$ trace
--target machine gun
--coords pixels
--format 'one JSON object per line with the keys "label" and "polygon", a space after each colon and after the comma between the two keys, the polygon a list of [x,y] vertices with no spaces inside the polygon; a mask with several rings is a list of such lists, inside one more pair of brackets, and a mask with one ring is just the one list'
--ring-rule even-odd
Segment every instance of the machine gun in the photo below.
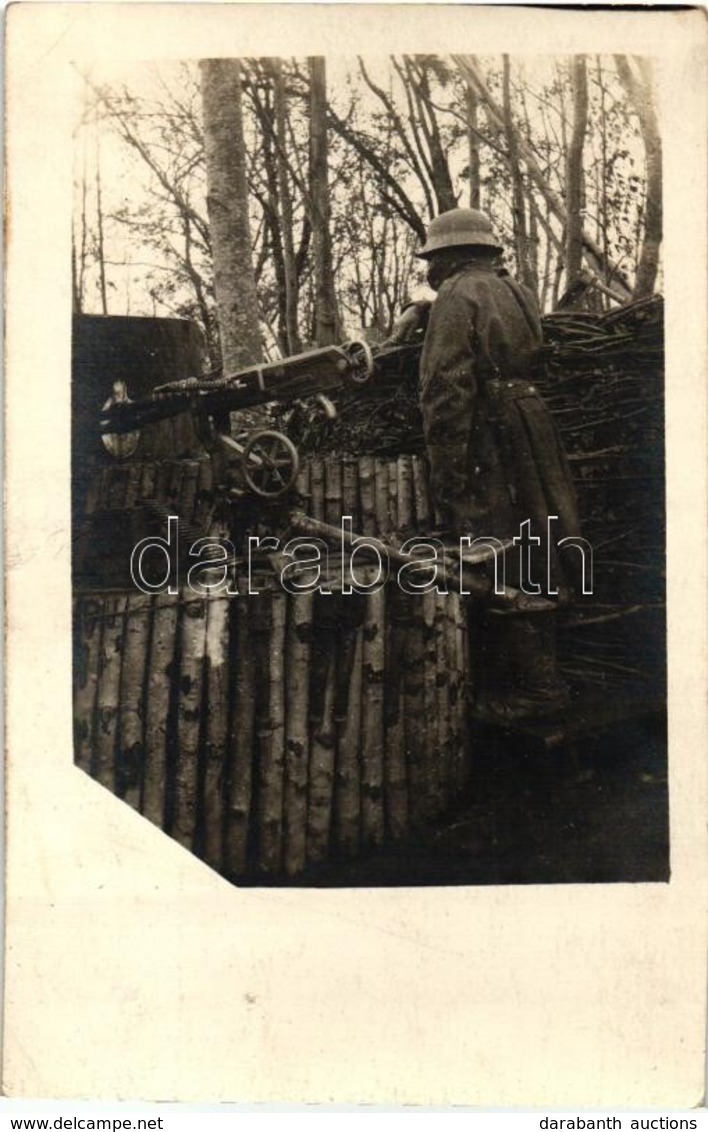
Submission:
{"label": "machine gun", "polygon": [[247,488],[261,498],[276,499],[292,488],[299,470],[299,457],[294,444],[285,434],[273,429],[253,430],[243,444],[230,435],[229,414],[250,408],[276,403],[287,404],[309,397],[317,398],[329,416],[337,415],[329,396],[348,388],[362,387],[371,382],[393,384],[400,381],[407,367],[417,363],[420,347],[419,343],[380,348],[375,354],[364,339],[354,339],[346,343],[308,351],[288,358],[243,369],[233,374],[187,379],[158,386],[149,397],[134,401],[128,399],[126,389],[114,390],[114,396],[104,405],[99,424],[105,446],[116,456],[132,454],[137,445],[140,428],[188,412],[193,414],[208,443],[217,440],[235,454]]}

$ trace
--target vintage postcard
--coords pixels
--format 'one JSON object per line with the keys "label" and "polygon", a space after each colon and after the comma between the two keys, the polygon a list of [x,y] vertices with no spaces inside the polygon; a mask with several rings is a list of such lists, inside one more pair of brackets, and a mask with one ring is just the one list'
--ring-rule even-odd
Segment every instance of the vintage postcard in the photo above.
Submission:
{"label": "vintage postcard", "polygon": [[701,10],[550,10],[531,6],[18,3],[7,17],[7,861],[4,1089],[8,1096],[111,1099],[424,1104],[530,1108],[695,1107],[703,1097],[706,1007],[705,524],[706,358],[706,21]]}

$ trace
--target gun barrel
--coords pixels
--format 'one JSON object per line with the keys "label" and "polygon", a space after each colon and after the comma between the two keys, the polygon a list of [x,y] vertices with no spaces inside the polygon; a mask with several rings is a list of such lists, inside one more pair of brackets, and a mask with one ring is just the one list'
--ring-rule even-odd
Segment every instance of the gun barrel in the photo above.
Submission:
{"label": "gun barrel", "polygon": [[364,342],[354,341],[340,346],[328,346],[276,361],[246,368],[226,377],[206,379],[191,379],[158,387],[149,398],[113,404],[101,414],[99,425],[101,433],[120,434],[138,429],[142,426],[189,411],[211,415],[235,411],[269,403],[286,403],[322,393],[335,393],[351,383],[363,387],[372,377],[376,382],[398,380],[403,372],[403,355],[410,355],[410,347],[383,349],[376,358]]}

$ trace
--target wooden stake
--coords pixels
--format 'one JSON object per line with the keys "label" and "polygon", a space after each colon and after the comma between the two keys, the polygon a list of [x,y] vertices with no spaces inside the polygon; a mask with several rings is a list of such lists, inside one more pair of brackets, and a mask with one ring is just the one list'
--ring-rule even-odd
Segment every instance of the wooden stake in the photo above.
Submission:
{"label": "wooden stake", "polygon": [[403,669],[403,658],[405,646],[405,620],[408,597],[392,585],[387,596],[386,678],[384,688],[385,754],[384,776],[385,790],[386,826],[389,835],[394,841],[405,836],[408,830],[408,796],[404,730]]}
{"label": "wooden stake", "polygon": [[378,528],[376,510],[375,481],[374,482],[375,466],[373,458],[368,456],[362,456],[359,462],[359,488],[361,512],[362,534],[376,535]]}
{"label": "wooden stake", "polygon": [[139,501],[155,498],[157,472],[157,468],[154,462],[150,462],[142,465],[141,479],[139,491]]}
{"label": "wooden stake", "polygon": [[444,778],[443,757],[444,748],[440,743],[437,714],[438,708],[438,698],[436,685],[438,673],[438,645],[436,631],[436,603],[437,593],[431,589],[420,596],[424,629],[424,701],[425,723],[424,791],[426,802],[426,810],[430,820],[437,817],[444,811]]}
{"label": "wooden stake", "polygon": [[322,460],[316,458],[311,461],[310,468],[310,512],[313,518],[323,520],[325,511],[324,500],[324,464]]}
{"label": "wooden stake", "polygon": [[231,632],[232,646],[231,666],[233,707],[229,735],[229,755],[225,785],[226,793],[226,818],[224,834],[224,867],[227,875],[241,876],[247,872],[249,839],[251,825],[252,773],[254,752],[255,692],[256,673],[253,659],[251,625],[253,620],[252,607],[255,598],[248,596],[248,580],[246,575],[240,575],[237,582],[239,596],[230,602],[232,622]]}
{"label": "wooden stake", "polygon": [[214,494],[212,461],[208,456],[199,460],[197,480],[197,490],[193,517],[195,526],[207,535],[214,510],[215,499]]}
{"label": "wooden stake", "polygon": [[229,608],[231,599],[223,591],[208,595],[207,603],[206,659],[207,706],[200,806],[201,819],[200,854],[207,863],[220,871],[223,866],[224,787],[225,770],[228,756],[229,723]]}
{"label": "wooden stake", "polygon": [[454,658],[448,659],[446,639],[447,602],[454,599],[451,594],[436,594],[434,624],[436,647],[435,676],[435,717],[437,732],[437,746],[439,754],[439,782],[444,804],[448,805],[454,798],[452,767],[452,752],[449,692],[450,672],[450,664],[454,662]]}
{"label": "wooden stake", "polygon": [[126,503],[126,497],[130,472],[130,468],[123,466],[109,468],[110,476],[108,492],[108,508],[112,510],[125,508]]}
{"label": "wooden stake", "polygon": [[468,658],[467,609],[465,601],[458,595],[454,595],[454,606],[456,613],[456,652],[458,679],[458,694],[455,720],[458,739],[456,747],[457,763],[455,770],[455,782],[457,790],[463,790],[469,779],[468,738],[468,702],[467,689],[469,669]]}
{"label": "wooden stake", "polygon": [[73,697],[74,739],[74,758],[77,766],[90,774],[97,726],[96,712],[100,662],[104,601],[97,597],[81,596],[74,604],[74,625],[75,629],[73,667],[74,676]]}
{"label": "wooden stake", "polygon": [[167,494],[170,507],[183,519],[185,519],[180,510],[182,495],[182,488],[185,472],[184,464],[180,461],[174,460],[171,464],[169,471],[169,476]]}
{"label": "wooden stake", "polygon": [[[168,505],[171,501],[171,494],[170,485],[172,469],[172,465],[170,461],[166,460],[161,460],[156,466],[155,497],[160,503]],[[158,422],[162,425],[168,425],[168,421]]]}
{"label": "wooden stake", "polygon": [[268,602],[269,631],[264,645],[267,649],[267,663],[265,673],[266,693],[263,697],[263,713],[257,723],[259,756],[258,827],[258,867],[266,873],[279,872],[283,866],[283,815],[285,736],[284,659],[286,613],[286,595],[273,579],[268,579],[269,589],[263,596]]}
{"label": "wooden stake", "polygon": [[309,687],[313,594],[289,595],[285,651],[285,682],[286,704],[284,820],[284,859],[286,872],[292,876],[301,871],[306,864],[307,798],[309,750]]}
{"label": "wooden stake", "polygon": [[342,464],[340,458],[335,455],[328,455],[325,461],[325,521],[336,526],[341,526],[342,510]]}
{"label": "wooden stake", "polygon": [[91,491],[91,501],[93,505],[91,513],[104,511],[108,509],[109,505],[109,494],[111,479],[111,467],[107,466],[96,472],[96,489]]}
{"label": "wooden stake", "polygon": [[337,847],[345,855],[354,856],[360,849],[360,811],[361,807],[360,770],[362,694],[362,655],[363,627],[354,630],[353,654],[349,672],[347,695],[347,710],[338,721],[335,781],[335,823]]}
{"label": "wooden stake", "polygon": [[199,464],[196,460],[184,461],[182,482],[180,488],[180,498],[178,512],[185,522],[191,523],[195,510],[198,486]]}
{"label": "wooden stake", "polygon": [[115,788],[115,761],[119,704],[120,700],[120,676],[126,601],[125,596],[111,596],[106,598],[104,606],[104,620],[101,644],[97,698],[97,727],[94,764],[91,772],[97,780],[113,792]]}
{"label": "wooden stake", "polygon": [[342,483],[342,504],[343,514],[350,516],[352,521],[352,530],[358,530],[360,526],[359,485],[358,462],[355,458],[345,457],[343,462]]}
{"label": "wooden stake", "polygon": [[412,462],[415,528],[418,533],[426,534],[430,533],[432,518],[425,463],[422,457],[414,456]]}
{"label": "wooden stake", "polygon": [[307,863],[314,863],[327,858],[330,843],[335,752],[335,725],[334,721],[336,642],[336,633],[331,625],[323,625],[321,617],[329,608],[321,603],[332,601],[332,595],[317,594],[314,606],[310,703],[311,729],[308,804]]}
{"label": "wooden stake", "polygon": [[464,717],[466,700],[465,671],[461,649],[460,619],[465,608],[458,595],[451,593],[448,598],[445,626],[445,644],[449,675],[448,688],[449,706],[450,772],[453,791],[458,788],[461,776],[461,767],[464,763],[465,730],[461,724]]}
{"label": "wooden stake", "polygon": [[363,636],[362,749],[362,811],[362,846],[377,845],[384,840],[384,809],[383,786],[384,764],[384,690],[383,686],[385,655],[385,588],[381,587],[366,596],[365,617]]}
{"label": "wooden stake", "polygon": [[138,464],[131,464],[128,469],[124,506],[127,508],[131,508],[135,506],[139,496],[142,471],[142,467]]}
{"label": "wooden stake", "polygon": [[119,738],[117,751],[115,777],[115,792],[134,808],[139,809],[145,760],[145,689],[150,639],[152,597],[142,593],[133,593],[127,599],[121,669],[119,720]]}
{"label": "wooden stake", "polygon": [[295,490],[300,501],[299,506],[308,511],[310,503],[310,467],[311,461],[302,459],[295,484]]}
{"label": "wooden stake", "polygon": [[84,516],[87,517],[93,514],[100,508],[101,504],[103,474],[106,469],[94,471],[89,480],[86,495],[84,509]]}
{"label": "wooden stake", "polygon": [[393,533],[393,525],[391,521],[389,498],[389,479],[388,462],[378,458],[375,462],[375,487],[376,509],[376,534],[384,536]]}
{"label": "wooden stake", "polygon": [[425,763],[426,750],[424,685],[425,681],[425,628],[419,596],[407,596],[409,620],[405,630],[403,664],[404,735],[407,768],[409,819],[411,826],[419,826],[425,823],[428,811],[427,807]]}
{"label": "wooden stake", "polygon": [[398,531],[404,539],[413,532],[414,505],[413,498],[413,470],[410,456],[404,455],[398,457],[397,468]]}
{"label": "wooden stake", "polygon": [[400,527],[398,509],[398,470],[396,461],[388,461],[388,478],[389,520],[392,532],[400,532]]}
{"label": "wooden stake", "polygon": [[152,633],[149,658],[146,702],[145,765],[141,809],[144,816],[161,828],[165,827],[167,792],[167,767],[173,761],[176,732],[176,698],[178,679],[177,652],[178,596],[165,593],[155,597],[154,602]]}
{"label": "wooden stake", "polygon": [[170,834],[184,847],[192,849],[196,848],[198,774],[203,703],[206,638],[206,599],[196,597],[188,588],[181,591],[180,656],[179,697],[177,715],[177,745],[174,769],[174,790]]}

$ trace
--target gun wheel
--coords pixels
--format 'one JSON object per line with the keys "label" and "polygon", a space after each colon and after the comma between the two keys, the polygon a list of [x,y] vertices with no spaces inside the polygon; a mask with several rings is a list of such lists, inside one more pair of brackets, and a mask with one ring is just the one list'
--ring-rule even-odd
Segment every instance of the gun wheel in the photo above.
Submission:
{"label": "gun wheel", "polygon": [[356,385],[364,385],[369,381],[374,372],[374,360],[371,348],[364,339],[353,339],[343,344],[342,348],[347,356],[349,363],[349,367],[345,375],[348,381]]}
{"label": "gun wheel", "polygon": [[242,457],[243,475],[248,488],[261,498],[276,499],[292,489],[299,470],[299,456],[296,448],[286,435],[274,430],[263,430],[252,434],[245,444]]}

